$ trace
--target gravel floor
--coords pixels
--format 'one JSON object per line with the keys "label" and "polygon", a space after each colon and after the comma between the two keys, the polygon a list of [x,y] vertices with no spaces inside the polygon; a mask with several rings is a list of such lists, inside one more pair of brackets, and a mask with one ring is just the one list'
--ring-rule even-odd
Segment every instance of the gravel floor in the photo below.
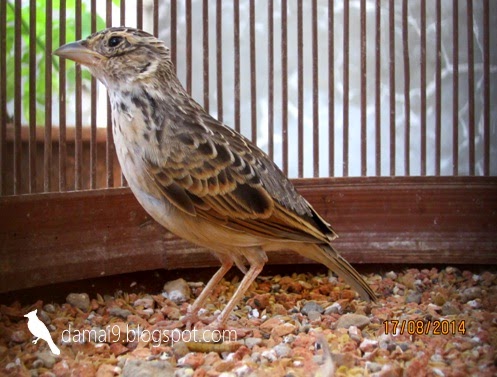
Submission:
{"label": "gravel floor", "polygon": [[[355,293],[331,275],[305,273],[289,275],[260,276],[254,283],[224,331],[208,331],[202,322],[198,322],[194,331],[181,328],[181,317],[203,287],[204,283],[179,279],[166,284],[162,292],[134,292],[132,283],[128,292],[120,291],[113,296],[75,292],[59,303],[36,301],[22,305],[18,302],[8,302],[0,306],[0,375],[11,376],[224,376],[493,376],[497,375],[497,275],[491,272],[474,272],[449,267],[442,269],[412,269],[393,271],[382,274],[366,274],[367,280],[380,297],[379,303],[371,304],[356,299]],[[24,314],[36,309],[39,320],[46,324],[61,353],[56,357],[43,339],[34,344]],[[213,293],[202,315],[207,319],[218,313],[234,291],[239,279],[236,275],[231,281],[224,281]]]}

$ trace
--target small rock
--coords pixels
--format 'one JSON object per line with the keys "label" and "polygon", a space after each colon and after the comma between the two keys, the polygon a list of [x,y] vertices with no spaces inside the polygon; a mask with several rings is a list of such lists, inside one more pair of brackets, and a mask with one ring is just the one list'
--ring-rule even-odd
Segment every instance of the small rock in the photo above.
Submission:
{"label": "small rock", "polygon": [[11,333],[10,340],[15,343],[23,343],[27,341],[28,340],[28,336],[26,332],[22,330],[16,330],[18,331],[14,331]]}
{"label": "small rock", "polygon": [[274,327],[270,334],[273,334],[282,337],[289,334],[293,333],[296,329],[296,326],[290,323],[284,323],[275,327]]}
{"label": "small rock", "polygon": [[108,364],[102,364],[98,369],[96,375],[96,377],[112,377],[117,376],[120,374],[121,370],[119,367]]}
{"label": "small rock", "polygon": [[397,278],[397,274],[393,271],[392,271],[385,273],[385,277],[391,279],[391,280],[395,280]]}
{"label": "small rock", "polygon": [[56,310],[54,305],[52,304],[47,304],[43,307],[44,311],[45,311],[49,313],[55,313]]}
{"label": "small rock", "polygon": [[341,314],[343,310],[341,305],[337,302],[334,303],[326,308],[324,312],[325,315],[336,314]]}
{"label": "small rock", "polygon": [[70,293],[66,298],[66,302],[77,308],[81,309],[82,311],[86,312],[89,310],[90,304],[90,300],[88,294],[84,293]]}
{"label": "small rock", "polygon": [[116,356],[126,353],[130,350],[122,344],[120,343],[115,342],[110,345],[110,351]]}
{"label": "small rock", "polygon": [[350,338],[355,341],[359,343],[362,339],[362,334],[358,327],[356,326],[350,326],[348,329],[348,333]]}
{"label": "small rock", "polygon": [[366,369],[371,373],[375,373],[380,371],[382,367],[382,364],[381,364],[374,362],[367,361],[366,364]]}
{"label": "small rock", "polygon": [[191,295],[191,291],[189,285],[185,280],[180,278],[181,279],[174,280],[169,282],[164,285],[163,290],[164,290],[163,295],[172,301],[177,304],[183,303],[189,299]]}
{"label": "small rock", "polygon": [[147,296],[140,299],[138,299],[132,304],[136,307],[138,306],[142,306],[145,308],[149,308],[153,309],[154,307],[154,299],[152,298],[153,297]]}
{"label": "small rock", "polygon": [[319,312],[315,311],[312,311],[307,314],[309,321],[313,322],[315,321],[319,321],[321,318],[321,314]]}
{"label": "small rock", "polygon": [[38,312],[38,318],[47,326],[51,324],[51,319],[48,315],[46,311],[42,310]]}
{"label": "small rock", "polygon": [[113,307],[109,309],[108,312],[111,316],[120,317],[124,319],[127,319],[128,316],[132,314],[129,310],[120,308],[121,307]]}
{"label": "small rock", "polygon": [[311,312],[317,312],[320,314],[324,312],[324,310],[322,306],[314,301],[308,301],[301,310],[301,313],[305,315],[307,315]]}
{"label": "small rock", "polygon": [[51,369],[52,369],[55,364],[56,360],[52,353],[48,351],[44,351],[42,352],[38,352],[36,353],[37,359],[41,361],[46,368]]}
{"label": "small rock", "polygon": [[462,301],[465,302],[473,300],[477,298],[481,298],[481,288],[479,287],[469,287],[462,292]]}
{"label": "small rock", "polygon": [[337,322],[337,328],[347,328],[347,329],[351,326],[355,326],[361,329],[365,327],[370,324],[370,319],[364,315],[349,313],[340,317]]}
{"label": "small rock", "polygon": [[260,338],[249,337],[244,340],[247,348],[252,349],[254,346],[259,345],[262,343],[262,339]]}
{"label": "small rock", "polygon": [[363,352],[371,352],[376,348],[378,347],[378,341],[369,339],[365,338],[367,339],[362,340],[359,347]]}
{"label": "small rock", "polygon": [[460,311],[458,307],[456,306],[451,302],[445,302],[442,307],[441,314],[445,316],[446,315],[455,315],[460,314]]}
{"label": "small rock", "polygon": [[266,359],[271,362],[273,362],[277,360],[277,357],[276,353],[274,349],[270,349],[262,352],[261,357]]}
{"label": "small rock", "polygon": [[417,292],[410,292],[406,297],[405,302],[408,303],[413,303],[420,304],[421,302],[422,294]]}
{"label": "small rock", "polygon": [[205,355],[202,353],[196,353],[190,352],[183,357],[178,360],[178,366],[185,367],[190,367],[194,369],[196,369],[199,367],[204,364]]}
{"label": "small rock", "polygon": [[122,377],[174,377],[174,368],[169,362],[165,361],[159,361],[155,360],[151,361],[147,361],[135,359],[129,359],[126,360],[125,364],[122,370]]}
{"label": "small rock", "polygon": [[173,344],[173,350],[174,354],[176,357],[176,359],[179,359],[183,357],[189,353],[189,350],[185,342],[181,341],[178,341]]}
{"label": "small rock", "polygon": [[181,368],[176,370],[174,374],[174,377],[188,377],[193,376],[195,372],[194,369],[188,367],[186,368]]}
{"label": "small rock", "polygon": [[282,358],[287,357],[290,355],[291,351],[291,349],[289,345],[285,343],[280,343],[273,348],[278,358]]}

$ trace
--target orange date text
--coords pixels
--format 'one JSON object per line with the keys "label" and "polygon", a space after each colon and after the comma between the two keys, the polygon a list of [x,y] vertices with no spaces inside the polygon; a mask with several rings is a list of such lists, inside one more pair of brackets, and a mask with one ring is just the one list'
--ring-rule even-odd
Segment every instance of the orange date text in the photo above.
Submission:
{"label": "orange date text", "polygon": [[434,335],[448,335],[465,334],[466,330],[464,320],[459,321],[453,320],[435,320],[431,321],[419,320],[387,320],[383,322],[385,334],[400,335],[406,334],[411,335],[429,335],[430,333]]}

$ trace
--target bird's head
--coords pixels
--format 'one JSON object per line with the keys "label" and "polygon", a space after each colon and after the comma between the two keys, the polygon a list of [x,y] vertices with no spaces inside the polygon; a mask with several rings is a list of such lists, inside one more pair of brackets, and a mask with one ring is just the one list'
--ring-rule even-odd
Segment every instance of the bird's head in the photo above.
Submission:
{"label": "bird's head", "polygon": [[31,318],[32,318],[36,317],[37,309],[34,310],[24,315],[24,317]]}
{"label": "bird's head", "polygon": [[137,84],[154,84],[153,81],[158,79],[167,80],[171,78],[163,76],[172,75],[173,69],[169,50],[162,41],[150,34],[141,30],[127,27],[112,27],[91,35],[86,39],[66,44],[53,51],[56,56],[69,59],[88,67],[92,74],[96,77],[110,89]]}

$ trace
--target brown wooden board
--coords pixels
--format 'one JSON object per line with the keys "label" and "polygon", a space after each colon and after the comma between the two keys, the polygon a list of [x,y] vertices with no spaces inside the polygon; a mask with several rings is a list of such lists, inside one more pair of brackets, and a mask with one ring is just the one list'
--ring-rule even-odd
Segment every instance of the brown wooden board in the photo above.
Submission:
{"label": "brown wooden board", "polygon": [[[444,264],[497,264],[497,178],[493,177],[390,177],[372,178],[356,178],[303,179],[294,181],[299,190],[309,201],[333,226],[340,237],[333,245],[352,263],[380,264],[387,263],[409,264],[413,263]],[[208,252],[172,235],[150,219],[127,188],[116,189],[0,197],[0,292],[80,279],[162,268],[171,269],[213,266],[219,263]],[[270,263],[287,264],[309,263],[310,261],[291,252],[283,251],[269,254]]]}

